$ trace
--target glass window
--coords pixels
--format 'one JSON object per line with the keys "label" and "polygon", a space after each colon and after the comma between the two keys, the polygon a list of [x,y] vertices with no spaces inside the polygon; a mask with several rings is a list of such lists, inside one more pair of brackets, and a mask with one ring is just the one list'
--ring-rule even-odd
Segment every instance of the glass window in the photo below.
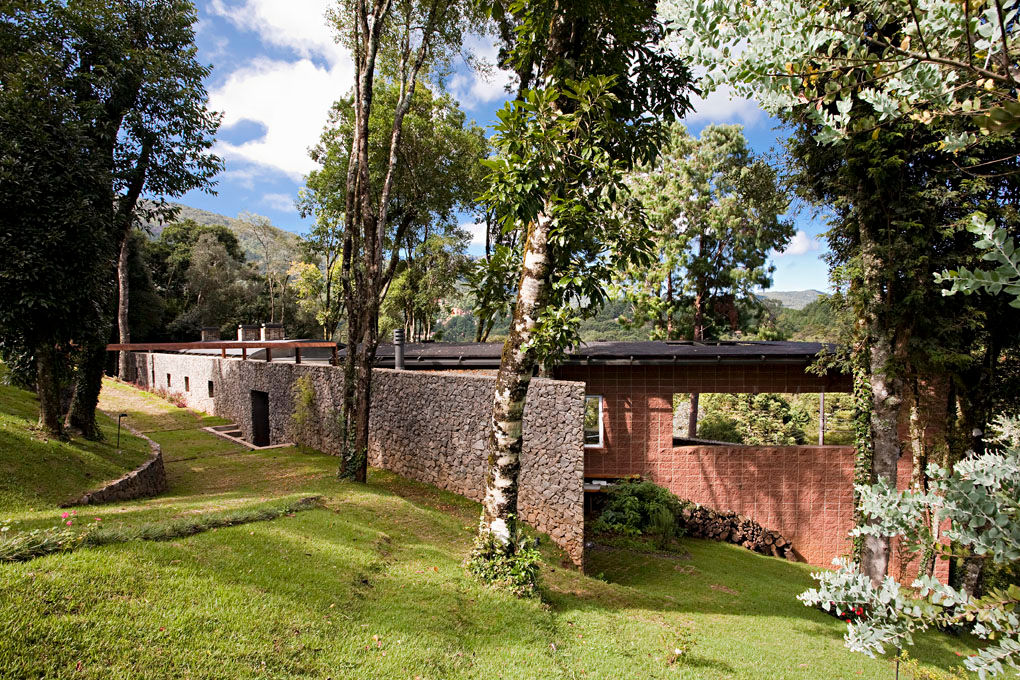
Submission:
{"label": "glass window", "polygon": [[603,421],[602,412],[603,400],[601,395],[587,395],[585,401],[584,428],[584,446],[599,447],[603,445]]}

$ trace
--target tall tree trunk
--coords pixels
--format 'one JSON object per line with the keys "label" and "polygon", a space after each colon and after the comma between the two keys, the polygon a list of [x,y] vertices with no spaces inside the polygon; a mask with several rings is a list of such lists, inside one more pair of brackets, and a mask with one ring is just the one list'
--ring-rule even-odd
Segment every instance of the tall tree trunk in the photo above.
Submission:
{"label": "tall tree trunk", "polygon": [[[117,267],[118,287],[118,301],[117,316],[120,344],[126,344],[131,342],[131,338],[129,322],[129,276],[128,259],[130,235],[125,235],[120,248]],[[127,350],[119,351],[118,376],[122,381],[129,382],[134,378],[130,361],[131,355]]]}
{"label": "tall tree trunk", "polygon": [[672,271],[667,272],[666,283],[666,310],[665,331],[666,339],[670,340],[674,339],[673,309],[674,299]]}
{"label": "tall tree trunk", "polygon": [[370,304],[364,324],[362,339],[357,351],[357,370],[355,404],[354,468],[353,473],[354,481],[364,483],[367,479],[367,462],[369,443],[370,406],[373,365],[378,339],[377,313]]}
{"label": "tall tree trunk", "polygon": [[534,335],[542,308],[548,293],[550,267],[549,263],[548,238],[551,225],[551,206],[547,203],[544,210],[528,228],[522,272],[513,320],[503,349],[502,360],[496,381],[492,407],[486,478],[486,488],[480,532],[483,536],[487,534],[511,551],[515,551],[516,525],[518,518],[518,490],[520,459],[523,443],[523,415],[529,386],[535,365],[534,353],[526,347]]}
{"label": "tall tree trunk", "polygon": [[99,343],[92,343],[82,349],[82,354],[78,367],[74,392],[66,424],[80,431],[86,439],[101,441],[102,435],[96,421],[96,412],[106,360],[106,346]]}
{"label": "tall tree trunk", "polygon": [[[97,314],[105,330],[94,337],[84,339],[70,408],[67,417],[67,425],[78,428],[87,439],[99,440],[103,436],[96,423],[95,413],[102,384],[106,355],[106,347],[112,326],[114,311],[113,291],[111,286],[109,295],[97,304]],[[115,277],[119,280],[119,261],[134,223],[136,205],[144,187],[151,156],[153,140],[146,138],[125,194],[118,196],[111,193],[110,197],[114,207],[111,217],[111,230],[107,237],[114,244],[121,243],[121,253],[119,259],[96,264],[105,268],[112,284]],[[123,303],[127,304],[126,294]]]}
{"label": "tall tree trunk", "polygon": [[343,393],[340,408],[340,417],[341,461],[337,475],[342,479],[353,479],[356,475],[356,448],[355,443],[357,427],[356,415],[358,367],[358,344],[361,338],[360,318],[349,316],[347,326],[347,343],[343,366]]}
{"label": "tall tree trunk", "polygon": [[64,437],[64,432],[62,419],[60,382],[58,373],[56,352],[51,342],[42,342],[35,349],[37,392],[39,403],[39,426],[53,436],[58,437]]}
{"label": "tall tree trunk", "polygon": [[[869,295],[868,306],[865,316],[869,338],[869,378],[871,390],[872,484],[883,481],[893,488],[897,486],[897,467],[901,449],[898,426],[903,389],[902,381],[895,372],[894,365],[896,342],[896,332],[883,318],[881,311],[887,307],[886,274],[887,265],[879,254],[880,245],[873,234],[869,216],[863,215],[859,224],[864,285]],[[890,556],[890,540],[884,537],[865,536],[862,554],[862,570],[877,586],[888,572]],[[868,205],[865,198],[861,205]],[[858,189],[862,196],[864,189]]]}

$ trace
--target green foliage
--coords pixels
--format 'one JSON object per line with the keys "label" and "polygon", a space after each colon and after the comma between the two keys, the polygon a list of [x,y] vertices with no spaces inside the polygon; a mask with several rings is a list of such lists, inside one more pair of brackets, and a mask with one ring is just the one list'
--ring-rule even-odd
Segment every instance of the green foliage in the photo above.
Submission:
{"label": "green foliage", "polygon": [[[945,526],[945,538],[970,555],[977,555],[996,565],[1015,565],[1020,559],[1020,420],[1003,418],[998,421],[999,434],[992,440],[1000,449],[957,462],[952,471],[935,464],[928,465],[929,489],[899,491],[885,483],[859,487],[860,509],[865,521],[853,531],[858,535],[902,537],[907,550],[929,549],[945,555],[950,549],[931,528]],[[965,660],[965,666],[983,677],[1017,669],[1020,658],[1020,585],[991,590],[980,599],[941,583],[927,574],[920,575],[907,590],[888,575],[877,585],[858,570],[857,564],[842,559],[834,561],[837,571],[814,574],[820,585],[798,597],[806,604],[839,611],[851,603],[864,605],[869,614],[866,620],[850,626],[845,640],[849,649],[872,655],[883,652],[886,646],[901,648],[912,644],[915,633],[934,625],[952,626],[969,621],[975,635],[990,644]]]}
{"label": "green foliage", "polygon": [[647,481],[631,481],[617,484],[608,490],[609,501],[591,527],[592,531],[620,534],[630,536],[653,536],[661,549],[668,547],[672,541],[683,534],[679,519],[684,504],[677,497],[662,487]]}
{"label": "green foliage", "polygon": [[703,409],[708,412],[698,420],[698,438],[703,439],[741,444],[745,443],[743,439],[742,428],[736,418],[721,412],[712,410],[707,403]]}
{"label": "green foliage", "polygon": [[800,309],[782,307],[776,310],[776,325],[781,338],[795,341],[838,342],[838,329],[835,311],[826,296],[809,303]]}
{"label": "green foliage", "polygon": [[541,561],[541,556],[537,549],[519,538],[508,545],[501,544],[490,532],[481,532],[476,539],[466,562],[468,571],[483,582],[508,592],[518,597],[533,597],[538,594],[539,578],[538,574]]}
{"label": "green foliage", "polygon": [[[709,423],[710,432],[724,432],[732,428],[736,430],[738,435],[736,442],[755,446],[782,446],[808,443],[804,429],[810,418],[808,412],[777,393],[745,394],[708,394],[702,396],[703,408]],[[699,435],[705,438],[717,438],[706,435],[699,421]]]}
{"label": "green foliage", "polygon": [[292,414],[292,421],[297,430],[301,432],[316,416],[315,407],[316,393],[314,383],[310,376],[300,376],[294,382],[292,398],[294,405],[294,410]]}
{"label": "green foliage", "polygon": [[706,93],[725,83],[743,96],[754,97],[772,115],[801,111],[818,127],[817,140],[832,144],[850,135],[870,132],[878,126],[906,118],[925,124],[941,119],[958,123],[958,127],[944,129],[940,147],[956,154],[977,139],[977,133],[1006,136],[1015,132],[1020,124],[1020,107],[1015,100],[1015,82],[1010,71],[1016,52],[1016,0],[1006,0],[976,4],[902,0],[870,2],[864,7],[846,0],[824,3],[796,0],[747,3],[736,6],[725,0],[672,0],[662,5],[664,16],[687,29],[675,35],[675,48],[708,70],[701,84]]}
{"label": "green foliage", "polygon": [[653,161],[634,168],[626,184],[647,214],[656,254],[651,261],[634,264],[618,278],[634,310],[632,325],[652,324],[652,339],[699,338],[719,337],[723,330],[738,331],[737,302],[755,301],[754,290],[771,285],[770,252],[783,249],[794,233],[792,221],[780,218],[790,204],[787,192],[781,185],[776,171],[752,153],[739,125],[707,126],[695,140],[680,123],[670,126],[668,138]]}
{"label": "green foliage", "polygon": [[117,528],[108,527],[97,522],[87,525],[84,530],[60,526],[44,529],[32,529],[25,531],[10,531],[11,523],[0,524],[0,562],[14,562],[25,561],[56,552],[65,552],[88,546],[98,546],[135,541],[164,541],[190,536],[213,529],[276,519],[286,515],[321,507],[323,500],[319,497],[309,497],[281,505],[270,504],[257,508],[205,513],[201,515],[166,519]]}
{"label": "green foliage", "polygon": [[998,265],[993,269],[969,269],[963,266],[958,270],[945,270],[934,275],[936,283],[952,283],[951,287],[944,291],[944,295],[952,295],[959,292],[969,295],[981,289],[992,295],[1002,292],[1014,298],[1009,302],[1012,307],[1020,308],[1020,251],[1016,251],[1014,239],[1006,228],[997,226],[983,212],[975,212],[966,230],[980,237],[975,243],[975,247],[984,251],[981,260]]}

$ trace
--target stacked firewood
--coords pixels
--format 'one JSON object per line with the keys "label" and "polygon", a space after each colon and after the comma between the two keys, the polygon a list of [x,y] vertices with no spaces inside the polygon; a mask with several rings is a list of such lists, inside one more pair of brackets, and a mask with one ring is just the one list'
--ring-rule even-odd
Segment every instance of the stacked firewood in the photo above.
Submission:
{"label": "stacked firewood", "polygon": [[795,559],[792,544],[778,532],[767,529],[755,521],[732,512],[719,512],[697,504],[686,502],[680,518],[687,536],[731,543],[762,554],[788,559]]}

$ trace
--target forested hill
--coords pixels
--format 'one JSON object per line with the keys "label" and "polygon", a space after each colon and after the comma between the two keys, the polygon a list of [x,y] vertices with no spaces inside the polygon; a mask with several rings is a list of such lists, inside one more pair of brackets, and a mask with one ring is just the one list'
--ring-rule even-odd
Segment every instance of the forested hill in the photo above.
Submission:
{"label": "forested hill", "polygon": [[[180,209],[176,221],[192,220],[202,226],[224,225],[236,235],[248,261],[261,262],[263,255],[260,247],[251,233],[248,225],[243,221],[209,211],[172,203]],[[274,249],[280,260],[290,261],[299,259],[299,238],[296,234],[274,226],[270,228],[275,242]],[[158,237],[165,224],[161,223],[147,223],[147,227],[153,237]]]}
{"label": "forested hill", "polygon": [[807,290],[793,291],[776,291],[766,290],[757,294],[761,297],[778,301],[782,307],[793,309],[800,310],[824,295],[822,292],[812,289]]}

